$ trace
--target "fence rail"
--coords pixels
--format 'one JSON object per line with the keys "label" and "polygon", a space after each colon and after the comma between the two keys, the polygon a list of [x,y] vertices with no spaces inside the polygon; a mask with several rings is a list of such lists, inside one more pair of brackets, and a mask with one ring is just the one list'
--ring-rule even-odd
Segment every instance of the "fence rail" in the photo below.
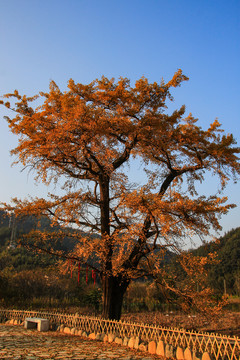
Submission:
{"label": "fence rail", "polygon": [[200,354],[207,352],[210,354],[212,359],[221,360],[240,360],[240,338],[212,333],[211,334],[202,332],[191,331],[177,328],[163,327],[145,324],[141,324],[123,321],[105,320],[100,318],[69,314],[53,313],[38,311],[8,310],[4,309],[0,309],[0,319],[2,320],[13,319],[23,321],[27,317],[40,317],[49,319],[50,323],[58,325],[64,324],[65,326],[72,327],[88,332],[103,333],[107,334],[112,333],[121,338],[128,337],[138,337],[143,341],[157,341],[161,340],[166,344],[176,347],[189,348],[193,353]]}

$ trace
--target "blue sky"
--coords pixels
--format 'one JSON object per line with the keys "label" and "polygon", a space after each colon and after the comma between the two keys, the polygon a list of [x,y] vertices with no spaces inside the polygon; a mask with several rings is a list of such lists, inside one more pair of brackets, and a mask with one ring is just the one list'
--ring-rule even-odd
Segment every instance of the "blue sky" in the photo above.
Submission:
{"label": "blue sky", "polygon": [[[217,117],[225,130],[233,134],[240,145],[239,93],[240,73],[239,69],[240,47],[240,0],[204,0],[200,1],[184,0],[123,0],[119,1],[109,0],[20,0],[0,0],[0,95],[18,89],[20,93],[31,95],[48,89],[49,81],[53,79],[64,91],[68,80],[72,78],[77,82],[87,83],[103,75],[116,78],[120,76],[131,78],[132,83],[143,75],[151,81],[169,80],[177,69],[181,68],[190,80],[174,91],[175,102],[171,106],[171,110],[185,104],[188,113],[192,112],[195,117],[199,118],[199,124],[204,128]],[[6,111],[0,108],[0,143],[2,174],[0,181],[0,201],[9,202],[12,196],[25,197],[29,194],[33,196],[45,196],[48,190],[41,185],[34,185],[34,175],[21,171],[21,167],[10,167],[13,160],[8,153],[17,143],[16,137],[9,133],[8,127],[2,118]],[[240,225],[239,209],[240,203],[240,184],[230,184],[225,193],[229,198],[229,202],[236,202],[239,206],[222,219],[223,232]],[[216,183],[209,180],[203,185],[203,191],[214,190]]]}

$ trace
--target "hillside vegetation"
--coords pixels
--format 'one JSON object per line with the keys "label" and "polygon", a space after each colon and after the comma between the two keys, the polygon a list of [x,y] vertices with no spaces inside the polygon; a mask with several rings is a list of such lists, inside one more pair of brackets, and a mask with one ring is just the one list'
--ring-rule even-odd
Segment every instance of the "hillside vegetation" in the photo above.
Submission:
{"label": "hillside vegetation", "polygon": [[211,252],[217,252],[218,263],[209,270],[209,279],[211,286],[215,288],[220,293],[226,292],[227,294],[240,296],[240,227],[239,227],[228,232],[222,237],[219,238],[217,242],[212,242],[201,246],[193,252],[195,254],[200,256],[204,256]]}
{"label": "hillside vegetation", "polygon": [[[13,222],[1,211],[0,216],[0,301],[2,306],[49,307],[61,307],[67,309],[72,306],[76,307],[90,307],[92,311],[98,311],[101,306],[101,292],[99,278],[94,286],[90,271],[86,282],[86,272],[83,268],[78,282],[78,275],[77,264],[73,264],[67,268],[63,266],[60,259],[54,256],[30,251],[18,245],[17,240],[21,234],[27,233],[36,227],[36,219],[29,217],[15,225],[15,235],[13,234]],[[205,256],[210,252],[216,252],[218,256],[218,262],[209,269],[209,283],[220,296],[224,294],[240,296],[240,228],[236,228],[227,233],[216,242],[203,245],[192,251],[195,256]],[[148,278],[141,282],[134,282],[128,290],[124,300],[124,311],[150,311],[154,310],[163,311],[174,309],[161,291]],[[55,249],[60,250],[66,254],[73,249],[74,245],[72,239],[66,238],[54,243]],[[178,272],[177,258],[172,253],[165,260],[170,263],[170,270]],[[58,230],[51,227],[47,218],[42,218],[37,226],[52,231]]]}

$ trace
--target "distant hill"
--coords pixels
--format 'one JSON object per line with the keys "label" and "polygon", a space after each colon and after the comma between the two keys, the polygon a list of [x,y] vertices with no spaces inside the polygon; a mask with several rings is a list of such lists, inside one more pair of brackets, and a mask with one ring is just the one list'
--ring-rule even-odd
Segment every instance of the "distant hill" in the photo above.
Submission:
{"label": "distant hill", "polygon": [[[222,294],[226,288],[227,294],[236,294],[240,295],[240,227],[239,227],[228,232],[223,236],[219,238],[217,242],[213,242],[207,243],[190,252],[197,256],[205,256],[211,252],[217,252],[219,263],[213,266],[209,270],[209,279],[210,285]],[[0,270],[6,267],[13,267],[15,271],[27,269],[32,269],[36,267],[46,267],[56,263],[56,258],[48,255],[38,255],[23,248],[19,248],[11,249],[11,255],[8,249],[12,235],[13,224],[11,219],[2,211],[0,211]],[[60,227],[51,228],[50,221],[47,217],[42,217],[40,221],[30,215],[23,220],[16,222],[16,237],[20,234],[27,233],[36,228],[48,231],[57,231],[61,229]],[[55,243],[56,249],[66,252],[71,251],[74,247],[76,243],[74,240],[66,236],[63,240],[60,240]],[[165,257],[164,261],[174,263],[175,255],[169,251]],[[174,265],[178,268],[177,264]]]}
{"label": "distant hill", "polygon": [[[15,220],[7,215],[4,211],[0,211],[0,230],[4,228],[6,233],[7,230],[10,232],[9,238],[9,242],[11,238],[16,239],[22,234],[28,234],[30,231],[35,230],[51,232],[57,232],[64,229],[59,226],[51,226],[50,220],[45,216],[43,216],[39,219],[33,216],[27,216],[22,219],[17,219]],[[66,238],[58,241],[54,245],[56,249],[65,251],[66,252],[71,251],[74,247],[76,243],[73,239],[66,236]],[[71,229],[66,229],[66,234],[72,231]],[[1,245],[1,239],[0,241],[0,247]]]}
{"label": "distant hill", "polygon": [[[56,263],[57,257],[46,254],[39,254],[29,251],[23,247],[18,247],[17,239],[23,234],[27,234],[32,230],[36,229],[43,231],[43,230],[51,232],[60,230],[60,227],[50,227],[50,220],[46,217],[42,217],[40,221],[32,216],[25,217],[24,219],[15,221],[2,211],[0,211],[0,271],[3,270],[12,269],[16,272],[24,270],[31,270],[38,267],[44,268],[52,265]],[[73,239],[66,237],[63,239],[58,239],[54,244],[46,244],[46,248],[50,249],[51,245],[53,246],[55,250],[61,250],[67,253],[73,249],[76,243]]]}
{"label": "distant hill", "polygon": [[219,263],[214,266],[210,269],[209,276],[209,280],[211,285],[222,293],[223,293],[225,289],[228,294],[236,294],[240,295],[240,227],[239,227],[228,232],[223,236],[219,238],[217,242],[211,242],[207,244],[201,246],[197,249],[192,252],[196,255],[205,256],[210,252],[217,251]]}

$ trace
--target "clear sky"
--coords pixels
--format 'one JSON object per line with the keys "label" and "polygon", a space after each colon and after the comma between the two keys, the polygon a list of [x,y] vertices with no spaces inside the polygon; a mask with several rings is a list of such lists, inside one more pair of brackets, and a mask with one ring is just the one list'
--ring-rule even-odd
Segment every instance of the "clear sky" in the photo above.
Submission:
{"label": "clear sky", "polygon": [[[240,0],[204,0],[198,1],[186,0],[79,0],[0,0],[0,95],[18,89],[20,93],[31,95],[48,89],[49,81],[53,79],[63,91],[70,77],[77,82],[88,83],[103,75],[116,78],[120,76],[127,77],[133,82],[143,75],[151,81],[169,80],[180,67],[190,80],[174,91],[175,102],[171,108],[178,108],[182,103],[186,105],[187,113],[191,112],[200,120],[199,124],[204,128],[217,117],[227,133],[232,133],[240,145],[239,93],[240,75],[239,65],[240,51]],[[7,114],[1,107],[0,112],[0,145],[1,157],[0,200],[9,202],[12,197],[45,196],[48,190],[41,185],[34,185],[34,175],[22,172],[20,166],[10,167],[13,160],[8,153],[17,143],[16,137],[10,133],[2,115]],[[222,219],[223,233],[240,225],[240,185],[229,184],[225,192],[231,202],[235,202],[238,206]],[[203,185],[203,191],[214,190],[216,183],[209,180]]]}

